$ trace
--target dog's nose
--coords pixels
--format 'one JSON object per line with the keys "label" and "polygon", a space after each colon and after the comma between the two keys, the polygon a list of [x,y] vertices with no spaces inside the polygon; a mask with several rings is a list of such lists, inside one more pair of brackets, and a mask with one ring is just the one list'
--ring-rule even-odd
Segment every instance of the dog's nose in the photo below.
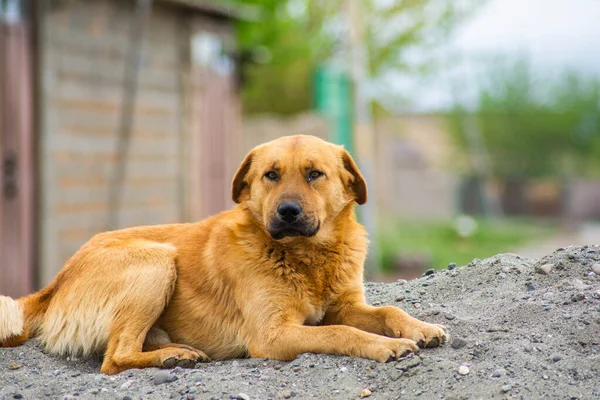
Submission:
{"label": "dog's nose", "polygon": [[302,209],[300,205],[295,202],[288,201],[280,204],[277,209],[278,214],[281,219],[287,223],[291,223],[297,220],[302,213]]}

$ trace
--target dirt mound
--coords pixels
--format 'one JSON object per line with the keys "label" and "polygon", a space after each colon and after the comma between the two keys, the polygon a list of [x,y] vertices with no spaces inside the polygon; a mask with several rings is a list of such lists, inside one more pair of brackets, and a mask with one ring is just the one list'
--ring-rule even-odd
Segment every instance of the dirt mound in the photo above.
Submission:
{"label": "dirt mound", "polygon": [[600,276],[592,272],[600,269],[600,246],[562,248],[540,260],[530,260],[511,254],[500,255],[459,268],[438,272],[410,282],[401,281],[390,284],[367,283],[368,300],[373,305],[393,304],[427,321],[447,324],[452,337],[450,343],[441,348],[424,350],[418,355],[387,364],[380,364],[363,359],[307,354],[289,363],[256,359],[236,360],[203,364],[194,370],[161,371],[154,369],[128,371],[112,378],[98,374],[100,361],[62,359],[48,356],[32,341],[20,348],[0,350],[0,399],[35,398],[163,399],[168,398],[226,399],[311,398],[343,399],[360,398],[361,393],[371,399],[401,399],[419,397],[425,399],[600,399]]}

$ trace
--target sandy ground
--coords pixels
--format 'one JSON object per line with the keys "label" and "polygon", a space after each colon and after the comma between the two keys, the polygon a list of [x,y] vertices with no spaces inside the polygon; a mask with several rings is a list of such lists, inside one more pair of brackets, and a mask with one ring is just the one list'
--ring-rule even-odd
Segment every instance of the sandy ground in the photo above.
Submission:
{"label": "sandy ground", "polygon": [[566,248],[539,259],[528,259],[515,255],[500,255],[449,271],[444,271],[409,282],[367,284],[369,302],[375,305],[391,304],[398,306],[427,321],[446,324],[452,336],[451,342],[441,348],[422,350],[419,355],[384,364],[356,358],[306,354],[291,362],[248,359],[200,364],[193,370],[132,370],[111,378],[98,374],[99,361],[63,359],[49,356],[32,340],[20,348],[0,350],[0,399],[76,398],[85,399],[344,399],[359,399],[362,394],[371,399],[600,399],[600,277],[591,271],[600,271],[600,246]]}

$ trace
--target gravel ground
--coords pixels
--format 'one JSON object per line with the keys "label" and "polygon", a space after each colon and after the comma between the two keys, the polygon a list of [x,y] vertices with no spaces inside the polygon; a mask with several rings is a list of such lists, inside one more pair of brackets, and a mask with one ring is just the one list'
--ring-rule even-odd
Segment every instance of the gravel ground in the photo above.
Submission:
{"label": "gravel ground", "polygon": [[249,359],[199,364],[197,370],[132,370],[113,377],[99,375],[100,360],[62,359],[46,355],[33,340],[22,347],[0,350],[0,399],[74,398],[95,399],[306,399],[358,399],[362,396],[371,399],[402,399],[418,397],[424,399],[600,399],[600,253],[600,246],[562,248],[543,258],[530,260],[511,254],[500,255],[461,267],[438,272],[410,282],[400,281],[390,284],[368,283],[367,288],[369,302],[375,305],[394,304],[427,321],[447,324],[452,340],[442,348],[422,350],[418,355],[385,364],[354,358],[306,354],[291,362]]}

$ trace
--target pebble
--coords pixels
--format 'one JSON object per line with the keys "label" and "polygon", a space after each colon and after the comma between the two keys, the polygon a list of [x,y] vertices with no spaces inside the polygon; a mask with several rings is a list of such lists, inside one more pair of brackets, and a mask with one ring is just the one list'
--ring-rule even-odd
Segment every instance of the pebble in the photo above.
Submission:
{"label": "pebble", "polygon": [[89,392],[91,394],[95,395],[99,394],[99,389],[93,388],[94,389],[90,389]]}
{"label": "pebble", "polygon": [[502,266],[501,272],[506,274],[510,273],[510,268],[506,266],[504,266],[503,268]]}
{"label": "pebble", "polygon": [[585,299],[585,295],[583,293],[579,292],[574,294],[573,294],[570,299],[571,302],[576,302],[581,301]]}
{"label": "pebble", "polygon": [[557,355],[553,355],[552,357],[552,361],[555,362],[557,362],[561,360],[562,358],[561,356]]}
{"label": "pebble", "polygon": [[462,338],[458,337],[453,337],[450,344],[453,349],[459,349],[464,347],[467,343],[467,341]]}
{"label": "pebble", "polygon": [[530,291],[535,291],[537,289],[536,285],[532,283],[528,283],[527,286],[527,290]]}
{"label": "pebble", "polygon": [[509,392],[512,388],[512,386],[510,385],[506,385],[502,386],[502,389],[501,389],[503,393],[505,393]]}
{"label": "pebble", "polygon": [[244,393],[241,392],[236,395],[234,395],[230,396],[230,399],[233,400],[250,400],[250,396]]}
{"label": "pebble", "polygon": [[596,263],[592,266],[592,270],[595,274],[600,276],[600,263]]}
{"label": "pebble", "polygon": [[169,371],[160,371],[154,374],[154,385],[158,385],[170,382],[172,382],[178,379],[176,375],[172,375]]}
{"label": "pebble", "polygon": [[505,279],[507,276],[507,274],[502,272],[498,275],[500,279]]}
{"label": "pebble", "polygon": [[282,397],[288,399],[292,397],[292,392],[289,390],[283,390],[281,393]]}
{"label": "pebble", "polygon": [[293,366],[292,371],[297,372],[301,371],[301,367],[297,366],[295,367],[294,368]]}
{"label": "pebble", "polygon": [[524,346],[524,351],[528,353],[531,353],[533,350],[533,346],[530,344],[528,344]]}
{"label": "pebble", "polygon": [[397,282],[399,285],[403,285],[407,284],[407,280],[403,279],[398,279]]}
{"label": "pebble", "polygon": [[470,371],[469,367],[468,367],[465,365],[461,365],[458,369],[458,373],[461,375],[467,375]]}
{"label": "pebble", "polygon": [[21,366],[23,365],[16,363],[12,362],[14,363],[9,364],[8,367],[9,370],[17,370],[23,367]]}
{"label": "pebble", "polygon": [[451,261],[448,265],[447,269],[449,270],[453,270],[457,267],[456,263],[452,262]]}
{"label": "pebble", "polygon": [[429,269],[424,272],[423,276],[429,276],[435,274],[435,269]]}
{"label": "pebble", "polygon": [[132,398],[130,396],[126,395],[122,397],[122,400],[132,400]]}
{"label": "pebble", "polygon": [[126,389],[130,387],[135,381],[133,380],[129,380],[125,382],[119,387],[122,389]]}
{"label": "pebble", "polygon": [[554,296],[555,295],[551,292],[547,292],[542,296],[543,300],[544,300],[549,302],[553,300]]}
{"label": "pebble", "polygon": [[22,399],[23,397],[23,395],[19,393],[15,393],[14,395],[13,393],[13,398],[16,399]]}
{"label": "pebble", "polygon": [[497,369],[493,372],[492,377],[501,377],[505,375],[507,371],[503,368],[498,368],[500,369]]}
{"label": "pebble", "polygon": [[405,300],[405,296],[400,296],[396,298],[395,301],[397,302],[401,302]]}
{"label": "pebble", "polygon": [[545,275],[549,275],[552,271],[554,267],[554,264],[548,263],[549,264],[545,264],[536,268],[536,272]]}
{"label": "pebble", "polygon": [[370,389],[366,388],[361,391],[360,398],[364,398],[368,397],[372,395],[372,391]]}
{"label": "pebble", "polygon": [[456,316],[450,313],[445,313],[444,315],[447,320],[453,320],[457,317]]}
{"label": "pebble", "polygon": [[420,357],[412,355],[414,356],[408,356],[406,357],[402,360],[396,363],[395,368],[401,370],[406,371],[410,369],[418,366],[422,364],[423,360]]}

